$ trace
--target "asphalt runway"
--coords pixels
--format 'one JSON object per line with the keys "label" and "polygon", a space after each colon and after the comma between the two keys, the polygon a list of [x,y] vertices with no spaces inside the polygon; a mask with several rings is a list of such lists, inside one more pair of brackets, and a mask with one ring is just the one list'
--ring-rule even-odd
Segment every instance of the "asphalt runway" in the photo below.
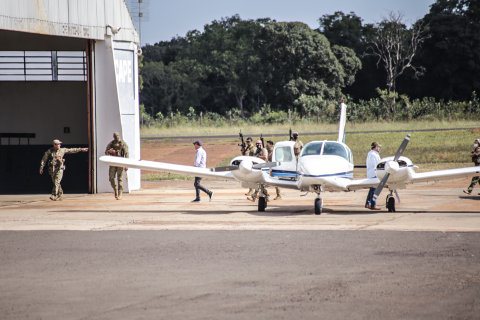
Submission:
{"label": "asphalt runway", "polygon": [[441,185],[420,186],[400,191],[402,200],[396,213],[375,212],[362,208],[366,192],[324,194],[325,214],[313,216],[313,196],[300,197],[298,192],[284,191],[282,200],[270,202],[266,213],[256,212],[256,204],[245,201],[244,190],[222,182],[207,182],[215,192],[213,200],[191,205],[193,192],[190,181],[176,183],[168,182],[155,188],[127,194],[123,200],[117,202],[111,194],[89,195],[68,195],[64,201],[51,202],[46,195],[0,196],[0,312],[2,319],[320,319],[480,319],[480,196],[464,196],[461,191],[464,181]]}

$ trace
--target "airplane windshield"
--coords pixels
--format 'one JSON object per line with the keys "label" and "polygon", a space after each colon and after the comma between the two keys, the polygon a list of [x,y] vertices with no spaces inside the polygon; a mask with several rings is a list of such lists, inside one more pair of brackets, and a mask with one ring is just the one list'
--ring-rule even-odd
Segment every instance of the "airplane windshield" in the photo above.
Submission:
{"label": "airplane windshield", "polygon": [[303,148],[302,157],[304,156],[315,155],[320,155],[320,153],[322,148],[323,142],[313,142],[309,143]]}
{"label": "airplane windshield", "polygon": [[346,150],[341,144],[334,142],[326,142],[323,151],[322,155],[333,155],[340,156],[346,159],[346,160],[350,160]]}
{"label": "airplane windshield", "polygon": [[275,160],[278,161],[283,162],[287,162],[292,161],[293,158],[290,146],[287,146],[283,147],[277,147],[275,150]]}

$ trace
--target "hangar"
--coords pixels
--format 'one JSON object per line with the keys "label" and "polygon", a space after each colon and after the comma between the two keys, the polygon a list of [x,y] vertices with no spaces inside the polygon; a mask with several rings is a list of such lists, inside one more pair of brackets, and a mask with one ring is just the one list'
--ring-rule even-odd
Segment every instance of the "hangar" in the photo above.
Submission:
{"label": "hangar", "polygon": [[[89,152],[66,156],[66,170],[62,184],[66,193],[87,193],[110,192],[111,188],[108,180],[108,166],[96,160],[104,153],[107,143],[112,140],[112,132],[120,132],[129,147],[130,158],[140,159],[138,63],[139,38],[124,0],[1,0],[0,11],[0,194],[31,193],[48,193],[52,185],[47,174],[39,175],[39,166],[42,155],[50,147],[54,138],[60,139],[65,147],[89,147]],[[125,191],[140,189],[140,170],[128,170]]]}

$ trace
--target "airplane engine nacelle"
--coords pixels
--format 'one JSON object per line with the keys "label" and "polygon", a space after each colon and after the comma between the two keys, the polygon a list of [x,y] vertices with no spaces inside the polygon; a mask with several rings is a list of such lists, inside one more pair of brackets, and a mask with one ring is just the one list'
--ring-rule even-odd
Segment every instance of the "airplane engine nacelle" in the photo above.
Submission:
{"label": "airplane engine nacelle", "polygon": [[376,171],[378,179],[382,180],[386,173],[390,174],[388,181],[389,184],[407,182],[411,175],[411,171],[414,167],[412,161],[408,158],[401,156],[398,161],[393,161],[393,157],[382,158],[377,166]]}
{"label": "airplane engine nacelle", "polygon": [[261,159],[256,157],[246,156],[240,156],[235,158],[231,162],[231,166],[238,166],[238,169],[232,171],[233,176],[237,179],[244,182],[259,183],[262,179],[262,169],[255,169],[252,167],[256,164],[261,164],[266,162]]}

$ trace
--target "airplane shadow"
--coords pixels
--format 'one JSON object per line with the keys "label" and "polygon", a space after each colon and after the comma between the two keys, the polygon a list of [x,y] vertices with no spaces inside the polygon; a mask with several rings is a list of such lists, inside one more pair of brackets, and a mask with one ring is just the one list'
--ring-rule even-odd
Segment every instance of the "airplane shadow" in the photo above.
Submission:
{"label": "airplane shadow", "polygon": [[480,195],[478,196],[459,196],[460,199],[465,200],[472,200],[476,201],[480,200]]}

